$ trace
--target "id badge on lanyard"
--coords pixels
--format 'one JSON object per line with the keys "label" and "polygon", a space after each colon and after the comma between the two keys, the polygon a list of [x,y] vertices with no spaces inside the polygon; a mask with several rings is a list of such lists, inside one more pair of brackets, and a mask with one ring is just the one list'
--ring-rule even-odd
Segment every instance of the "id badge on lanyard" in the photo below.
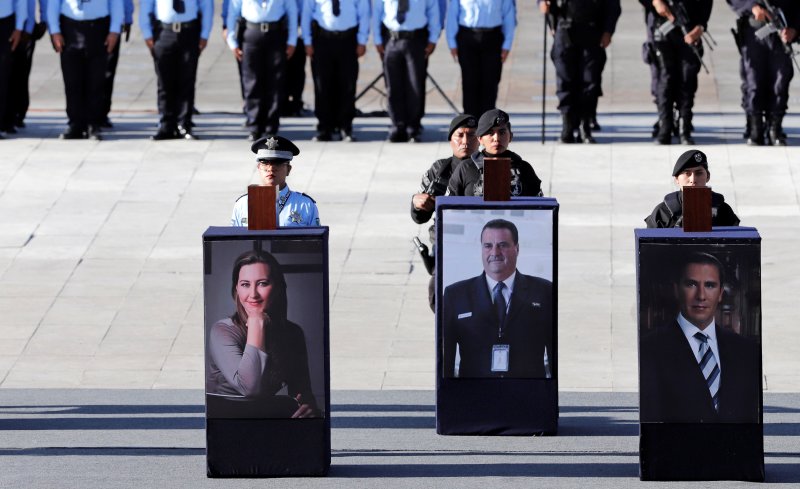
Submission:
{"label": "id badge on lanyard", "polygon": [[492,348],[491,371],[494,372],[508,372],[509,368],[510,345],[506,344],[495,344]]}

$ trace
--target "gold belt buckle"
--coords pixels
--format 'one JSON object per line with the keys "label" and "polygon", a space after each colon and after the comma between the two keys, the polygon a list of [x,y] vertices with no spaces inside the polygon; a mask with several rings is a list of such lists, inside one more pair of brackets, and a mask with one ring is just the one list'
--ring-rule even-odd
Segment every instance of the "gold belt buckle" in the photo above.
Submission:
{"label": "gold belt buckle", "polygon": [[180,33],[182,29],[182,25],[180,22],[176,22],[171,24],[171,30],[175,33]]}
{"label": "gold belt buckle", "polygon": [[262,33],[268,33],[270,29],[269,28],[269,23],[261,23],[260,25],[260,29]]}

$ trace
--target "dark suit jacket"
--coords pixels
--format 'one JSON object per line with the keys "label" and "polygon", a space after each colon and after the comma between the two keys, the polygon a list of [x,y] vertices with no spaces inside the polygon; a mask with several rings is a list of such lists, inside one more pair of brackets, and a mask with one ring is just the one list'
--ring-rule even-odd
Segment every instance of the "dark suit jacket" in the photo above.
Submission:
{"label": "dark suit jacket", "polygon": [[645,422],[717,423],[721,422],[758,423],[761,419],[761,364],[760,347],[756,342],[715,326],[721,363],[721,375],[719,392],[719,414],[714,410],[709,390],[692,350],[678,323],[674,322],[668,326],[656,329],[641,339],[640,350],[640,421]]}
{"label": "dark suit jacket", "polygon": [[[459,377],[496,377],[545,378],[545,373],[543,357],[546,346],[550,363],[554,364],[555,353],[552,346],[553,323],[552,310],[553,294],[551,282],[541,278],[525,275],[517,272],[502,340],[498,338],[498,324],[484,274],[447,286],[443,296],[443,351],[444,377],[453,377],[456,348],[458,344],[461,358]],[[508,372],[491,372],[492,347],[496,344],[510,344]]]}

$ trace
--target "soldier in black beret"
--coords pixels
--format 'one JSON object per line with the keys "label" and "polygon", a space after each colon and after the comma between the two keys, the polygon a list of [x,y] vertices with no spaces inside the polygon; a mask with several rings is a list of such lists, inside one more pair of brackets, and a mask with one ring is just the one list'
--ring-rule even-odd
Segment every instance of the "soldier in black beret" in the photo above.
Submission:
{"label": "soldier in black beret", "polygon": [[[415,223],[422,224],[429,221],[433,215],[436,197],[444,195],[450,178],[453,173],[461,164],[463,160],[467,159],[478,149],[478,141],[476,136],[477,118],[469,114],[460,114],[451,121],[448,134],[448,140],[453,153],[451,157],[437,160],[432,165],[422,176],[421,184],[416,194],[412,195],[411,210],[411,216]],[[432,275],[429,285],[429,303],[433,311],[435,297],[434,280]],[[421,250],[429,272],[432,274],[434,259],[427,251]],[[435,226],[433,223],[429,229],[431,249],[435,249]]]}
{"label": "soldier in black beret", "polygon": [[518,155],[507,149],[513,137],[509,115],[500,109],[493,109],[484,113],[479,120],[477,130],[478,139],[482,149],[473,153],[470,159],[459,166],[450,179],[446,195],[473,196],[483,196],[483,176],[484,158],[506,157],[511,159],[511,196],[542,196],[541,183],[532,166]]}
{"label": "soldier in black beret", "polygon": [[[277,187],[276,213],[278,225],[282,227],[297,226],[320,226],[319,215],[316,203],[311,197],[301,192],[291,190],[286,182],[288,176],[292,168],[290,161],[301,152],[290,140],[280,136],[273,136],[268,138],[262,138],[254,142],[251,146],[251,151],[256,154],[257,167],[261,180],[262,185]],[[248,194],[243,194],[236,200],[231,219],[231,226],[248,226]]]}
{"label": "soldier in black beret", "polygon": [[[682,187],[705,187],[710,178],[707,156],[701,151],[694,149],[685,152],[679,157],[673,169],[673,175],[676,185],[681,189],[666,195],[661,203],[657,205],[651,214],[645,220],[648,228],[666,228],[682,226]],[[738,226],[740,221],[729,205],[725,203],[723,194],[712,192],[712,226]]]}

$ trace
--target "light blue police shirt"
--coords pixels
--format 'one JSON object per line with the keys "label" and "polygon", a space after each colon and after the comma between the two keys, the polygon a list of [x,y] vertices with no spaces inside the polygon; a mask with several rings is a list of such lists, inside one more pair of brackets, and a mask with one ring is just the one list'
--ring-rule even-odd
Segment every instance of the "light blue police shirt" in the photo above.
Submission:
{"label": "light blue police shirt", "polygon": [[194,21],[200,16],[201,18],[201,24],[200,37],[203,39],[208,39],[211,31],[213,20],[213,0],[184,0],[185,8],[185,12],[181,14],[176,13],[173,9],[173,0],[140,0],[139,24],[143,39],[151,39],[153,35],[152,27],[150,19],[150,14],[155,13],[156,20],[167,23],[184,23]]}
{"label": "light blue police shirt", "polygon": [[373,39],[376,46],[384,43],[381,32],[381,24],[391,31],[407,31],[416,30],[427,27],[429,31],[428,42],[435,44],[441,32],[438,0],[409,0],[409,8],[404,23],[400,24],[397,19],[398,0],[376,0],[373,16]]}
{"label": "light blue police shirt", "polygon": [[446,39],[450,49],[457,48],[456,36],[460,26],[471,28],[492,28],[501,26],[505,38],[501,49],[510,50],[513,42],[516,24],[516,8],[514,0],[449,0],[446,22]]}
{"label": "light blue police shirt", "polygon": [[118,34],[120,31],[124,13],[123,0],[50,0],[47,6],[48,27],[51,35],[60,33],[60,14],[72,20],[81,21],[99,19],[110,15],[110,24],[109,31]]}
{"label": "light blue police shirt", "polygon": [[233,28],[238,18],[243,17],[247,22],[257,23],[278,22],[285,14],[287,19],[287,44],[295,46],[297,42],[298,14],[296,0],[230,0],[227,19],[227,25],[231,27],[228,32],[227,43],[231,49],[240,47],[236,38],[237,34]]}
{"label": "light blue police shirt", "polygon": [[[278,225],[282,227],[319,226],[320,222],[318,210],[315,201],[308,196],[300,192],[292,191],[287,184],[279,193],[276,203],[276,211],[278,214]],[[238,198],[235,203],[231,218],[231,226],[247,227],[248,223],[248,195],[244,194]]]}
{"label": "light blue police shirt", "polygon": [[330,31],[346,31],[358,25],[357,40],[358,45],[366,45],[368,41],[370,22],[370,5],[369,0],[340,0],[340,16],[334,16],[332,6],[332,0],[304,0],[301,19],[301,28],[305,45],[312,45],[312,38],[311,23],[315,20],[321,28]]}
{"label": "light blue police shirt", "polygon": [[25,0],[18,0],[12,1],[11,0],[0,3],[0,18],[5,18],[15,14],[15,30],[24,30],[25,28],[26,21],[29,15],[28,11],[29,9],[28,5]]}

